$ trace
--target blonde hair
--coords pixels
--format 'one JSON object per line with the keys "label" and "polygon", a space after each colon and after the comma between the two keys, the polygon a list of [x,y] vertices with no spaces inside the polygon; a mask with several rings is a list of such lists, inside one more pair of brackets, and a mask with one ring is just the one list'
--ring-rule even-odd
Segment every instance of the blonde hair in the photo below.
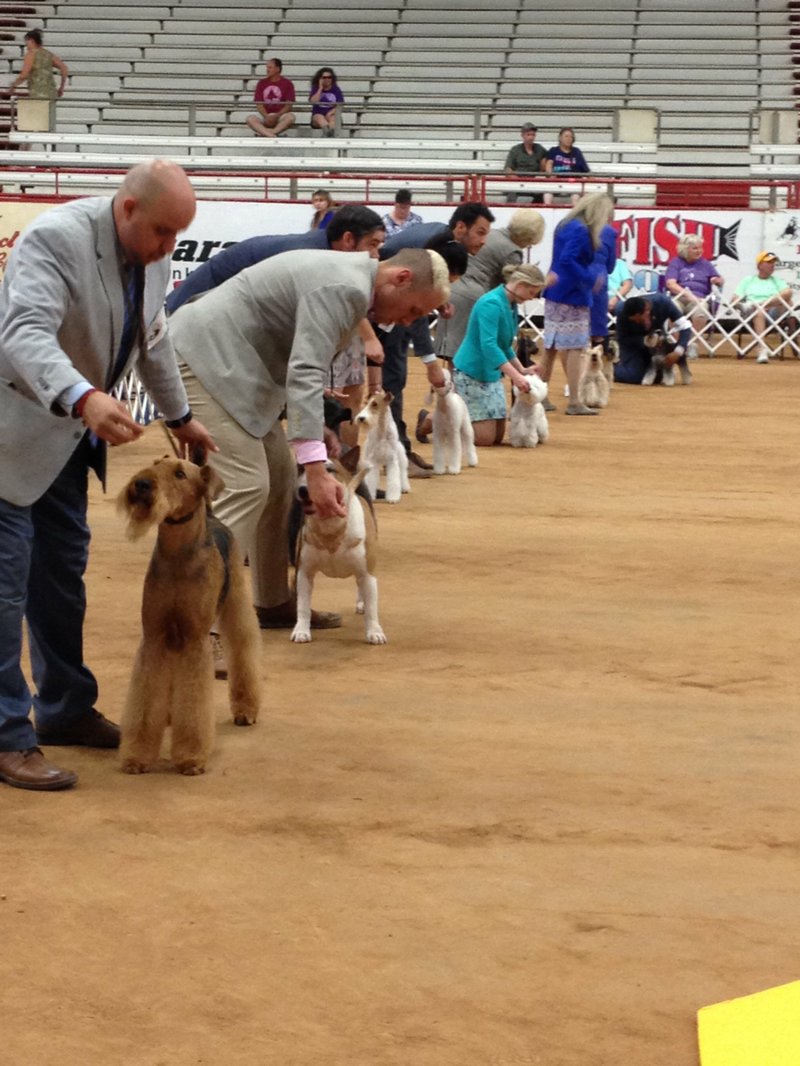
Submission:
{"label": "blonde hair", "polygon": [[538,244],[542,239],[545,227],[544,219],[541,213],[531,208],[518,208],[511,216],[507,227],[509,236],[514,243],[523,248]]}
{"label": "blonde hair", "polygon": [[384,262],[393,266],[407,267],[413,274],[412,288],[416,290],[432,289],[437,295],[440,303],[445,303],[449,300],[450,292],[449,269],[443,257],[433,250],[427,249],[404,248]]}
{"label": "blonde hair", "polygon": [[603,227],[609,223],[614,207],[613,200],[604,192],[583,195],[577,203],[567,214],[560,225],[576,219],[584,223],[589,230],[594,248],[598,248],[600,243],[600,235]]}
{"label": "blonde hair", "polygon": [[503,269],[502,273],[506,286],[519,282],[529,285],[539,287],[543,287],[545,283],[545,277],[541,270],[536,266],[532,264],[507,264]]}
{"label": "blonde hair", "polygon": [[682,258],[685,258],[686,252],[693,247],[698,247],[703,248],[704,244],[702,237],[698,234],[684,234],[679,240],[677,246],[677,255]]}

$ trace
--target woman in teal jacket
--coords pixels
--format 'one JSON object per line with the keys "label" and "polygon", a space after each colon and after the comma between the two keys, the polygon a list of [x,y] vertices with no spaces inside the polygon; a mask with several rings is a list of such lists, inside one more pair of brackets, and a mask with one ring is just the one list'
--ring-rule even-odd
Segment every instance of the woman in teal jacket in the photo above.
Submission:
{"label": "woman in teal jacket", "polygon": [[505,431],[507,408],[503,376],[508,377],[514,385],[525,391],[529,390],[526,374],[532,373],[534,368],[524,368],[515,355],[512,346],[518,327],[516,304],[538,297],[544,283],[544,277],[538,267],[524,264],[507,266],[504,271],[505,282],[485,294],[476,301],[470,314],[465,337],[454,356],[454,382],[456,390],[465,400],[474,429],[476,446],[489,446],[501,444]]}

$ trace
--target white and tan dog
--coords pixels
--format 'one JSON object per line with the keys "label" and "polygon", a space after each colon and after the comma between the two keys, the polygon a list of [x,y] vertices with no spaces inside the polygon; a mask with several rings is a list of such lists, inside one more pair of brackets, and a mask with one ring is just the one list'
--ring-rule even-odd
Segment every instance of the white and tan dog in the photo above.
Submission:
{"label": "white and tan dog", "polygon": [[[312,640],[310,625],[313,584],[317,573],[336,578],[355,577],[357,585],[356,613],[365,615],[366,641],[371,644],[384,644],[388,641],[378,621],[378,589],[375,574],[377,559],[377,527],[371,502],[355,492],[368,471],[358,468],[360,449],[356,447],[347,452],[340,462],[329,460],[328,469],[344,486],[344,505],[347,516],[320,519],[307,511],[298,538],[295,556],[296,568],[297,621],[290,639],[298,643],[308,643]],[[308,494],[303,475],[298,484],[298,496],[304,505],[308,503]]]}
{"label": "white and tan dog", "polygon": [[385,500],[389,503],[400,502],[401,494],[409,492],[408,458],[399,438],[390,407],[394,398],[391,393],[375,392],[355,418],[356,426],[366,426],[368,431],[363,447],[364,481],[374,501],[376,497],[381,470],[385,470]]}
{"label": "white and tan dog", "polygon": [[530,386],[530,392],[522,392],[513,385],[512,390],[514,399],[510,417],[509,438],[513,447],[522,448],[534,448],[539,443],[545,443],[549,438],[549,426],[543,402],[547,398],[548,386],[537,374],[526,375]]}
{"label": "white and tan dog", "polygon": [[450,372],[444,368],[445,386],[432,388],[427,401],[429,405],[433,405],[431,413],[433,444],[433,470],[436,475],[448,474],[457,475],[462,471],[462,455],[470,467],[478,466],[478,456],[474,441],[474,432],[465,400],[453,390]]}
{"label": "white and tan dog", "polygon": [[602,344],[589,348],[585,355],[585,366],[579,387],[579,402],[589,408],[603,408],[607,406],[609,401],[610,386],[605,367],[606,362]]}

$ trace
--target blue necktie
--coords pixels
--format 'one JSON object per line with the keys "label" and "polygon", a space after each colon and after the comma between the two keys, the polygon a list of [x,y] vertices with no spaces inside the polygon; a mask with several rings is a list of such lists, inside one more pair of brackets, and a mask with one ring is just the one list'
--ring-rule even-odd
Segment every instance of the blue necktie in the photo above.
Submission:
{"label": "blue necktie", "polygon": [[132,266],[128,268],[126,284],[124,290],[124,299],[125,303],[123,328],[120,345],[108,382],[109,390],[116,384],[128,359],[140,322],[141,313],[142,279],[141,267]]}

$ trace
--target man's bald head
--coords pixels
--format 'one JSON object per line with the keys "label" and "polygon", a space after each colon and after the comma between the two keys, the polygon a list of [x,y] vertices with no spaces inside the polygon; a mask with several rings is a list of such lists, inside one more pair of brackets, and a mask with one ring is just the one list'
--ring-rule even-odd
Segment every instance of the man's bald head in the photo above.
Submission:
{"label": "man's bald head", "polygon": [[155,159],[136,165],[128,171],[114,199],[114,217],[118,235],[126,257],[133,262],[145,265],[172,253],[178,233],[187,228],[193,219],[196,211],[196,200],[193,188],[185,172],[176,164],[166,159]]}
{"label": "man's bald head", "polygon": [[430,313],[437,307],[448,302],[450,290],[448,268],[441,256],[434,251],[423,249],[403,249],[394,256],[379,265],[373,300],[373,315],[378,322],[407,324]]}

